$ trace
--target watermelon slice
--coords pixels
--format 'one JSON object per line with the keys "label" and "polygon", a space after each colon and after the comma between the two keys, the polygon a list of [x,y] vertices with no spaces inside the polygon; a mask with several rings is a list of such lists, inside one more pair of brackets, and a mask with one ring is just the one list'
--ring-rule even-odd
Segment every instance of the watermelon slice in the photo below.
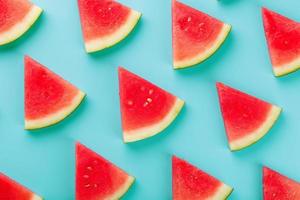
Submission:
{"label": "watermelon slice", "polygon": [[283,175],[282,175],[275,171],[264,166],[263,171],[263,194],[264,200],[299,200],[300,198],[300,183],[293,180]]}
{"label": "watermelon slice", "polygon": [[25,33],[35,22],[38,18],[42,12],[42,9],[27,0],[0,0],[0,46],[11,42],[15,40]]}
{"label": "watermelon slice", "polygon": [[269,52],[275,76],[281,76],[295,71],[300,68],[300,23],[292,20],[286,17],[265,8],[262,8],[263,21],[267,43],[268,44]]}
{"label": "watermelon slice", "polygon": [[62,120],[75,110],[79,105],[85,96],[85,94],[74,86],[48,69],[47,68],[31,58],[25,55],[25,125],[25,129],[34,129],[41,128],[52,125]]}
{"label": "watermelon slice", "polygon": [[0,199],[3,200],[42,200],[42,198],[28,189],[21,185],[15,181],[11,179],[2,173],[0,173]]}
{"label": "watermelon slice", "polygon": [[184,101],[140,77],[120,67],[119,72],[120,105],[121,109],[123,133],[124,142],[133,142],[147,138],[157,134],[166,128],[176,117],[181,110],[184,104]]}
{"label": "watermelon slice", "polygon": [[133,183],[135,179],[119,168],[91,150],[79,143],[77,143],[76,146],[76,200],[110,200],[114,200],[118,199],[124,195]]}
{"label": "watermelon slice", "polygon": [[78,5],[80,14],[82,30],[85,43],[85,48],[88,53],[98,51],[103,49],[114,45],[122,40],[132,31],[139,20],[142,14],[117,2],[113,0],[78,0]]}
{"label": "watermelon slice", "polygon": [[172,160],[172,178],[173,200],[216,200],[221,200],[225,199],[230,195],[233,190],[234,189],[227,185],[210,175],[199,169],[187,162],[173,155]]}
{"label": "watermelon slice", "polygon": [[199,63],[203,61],[209,57],[219,48],[226,38],[229,32],[230,32],[231,26],[220,21],[200,11],[186,5],[178,1],[173,0],[172,7],[172,16],[173,20],[172,24],[173,44],[173,64],[175,69],[188,67]]}
{"label": "watermelon slice", "polygon": [[239,150],[244,148],[254,143],[263,137],[271,128],[279,116],[281,112],[281,108],[264,101],[235,89],[225,85],[221,83],[216,84],[217,87],[222,114],[229,144],[231,150]]}

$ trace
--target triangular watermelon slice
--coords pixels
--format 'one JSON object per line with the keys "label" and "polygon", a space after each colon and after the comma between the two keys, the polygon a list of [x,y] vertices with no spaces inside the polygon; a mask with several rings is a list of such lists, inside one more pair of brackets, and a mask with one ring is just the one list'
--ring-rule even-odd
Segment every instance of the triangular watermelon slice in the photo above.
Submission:
{"label": "triangular watermelon slice", "polygon": [[38,18],[42,12],[42,9],[27,0],[1,0],[0,3],[0,46],[11,42],[15,40],[24,34],[35,22]]}
{"label": "triangular watermelon slice", "polygon": [[114,200],[118,199],[124,195],[133,183],[135,179],[119,168],[83,145],[77,142],[76,147],[76,200],[110,200]]}
{"label": "triangular watermelon slice", "polygon": [[85,43],[85,48],[88,53],[98,51],[103,49],[114,45],[122,40],[132,31],[139,20],[141,16],[141,13],[136,11],[121,4],[114,0],[78,0],[78,5],[80,14],[82,30]]}
{"label": "triangular watermelon slice", "polygon": [[273,170],[266,167],[264,167],[263,170],[263,194],[264,200],[299,200],[300,198],[300,183],[293,180]]}
{"label": "triangular watermelon slice", "polygon": [[216,85],[217,87],[221,109],[230,149],[234,151],[242,149],[254,143],[263,137],[271,128],[279,116],[281,112],[281,108],[264,101],[253,96],[247,94],[223,84],[224,83],[217,83]]}
{"label": "triangular watermelon slice", "polygon": [[119,79],[120,101],[124,142],[133,142],[147,138],[157,134],[166,128],[176,117],[181,110],[184,104],[184,101],[164,90],[144,79],[120,67],[119,70]]}
{"label": "triangular watermelon slice", "polygon": [[3,200],[42,200],[42,198],[25,187],[8,177],[2,173],[0,173],[0,199]]}
{"label": "triangular watermelon slice", "polygon": [[262,12],[265,34],[269,50],[269,52],[275,76],[281,76],[292,72],[300,68],[300,23],[292,20],[286,17],[265,8],[262,8]]}
{"label": "triangular watermelon slice", "polygon": [[24,63],[25,61],[25,129],[34,129],[41,128],[52,125],[62,120],[75,110],[79,105],[85,96],[85,94],[77,88],[59,76],[28,56],[25,56]]}
{"label": "triangular watermelon slice", "polygon": [[225,184],[212,176],[190,164],[190,163],[175,156],[172,156],[172,182],[173,196],[173,200],[221,200],[225,199],[230,195],[233,190],[234,189]]}
{"label": "triangular watermelon slice", "polygon": [[172,7],[172,18],[173,52],[173,64],[175,69],[188,67],[199,63],[203,61],[209,57],[219,48],[226,38],[229,32],[230,32],[231,26],[220,21],[202,12],[175,0],[173,0]]}

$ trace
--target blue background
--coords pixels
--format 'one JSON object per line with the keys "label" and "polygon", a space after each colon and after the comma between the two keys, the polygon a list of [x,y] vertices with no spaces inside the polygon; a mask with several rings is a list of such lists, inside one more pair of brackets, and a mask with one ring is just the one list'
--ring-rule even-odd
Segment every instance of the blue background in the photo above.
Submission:
{"label": "blue background", "polygon": [[[295,179],[300,180],[299,142],[300,138],[299,128],[300,72],[276,79],[272,73],[263,31],[260,8],[266,6],[300,22],[300,0],[219,0],[184,0],[183,2],[202,10],[232,25],[233,29],[223,46],[208,60],[193,68],[177,71],[172,70],[171,27],[170,0],[122,0],[122,2],[143,13],[143,17],[133,33],[125,40],[113,48],[91,55],[86,54],[84,50],[76,1],[53,0],[49,1],[35,0],[33,1],[45,10],[40,19],[24,37],[9,45],[0,48],[0,170],[47,199],[74,200],[74,178],[75,168],[74,143],[78,140],[136,177],[136,182],[124,198],[140,200],[171,199],[171,155],[175,154],[185,159],[230,185],[235,189],[229,199],[235,200],[240,199],[247,200],[262,199],[261,171],[262,165],[267,165]],[[161,134],[150,139],[130,144],[123,144],[122,139],[119,106],[117,68],[119,64],[155,83],[185,100],[186,106],[174,123]],[[23,58],[24,54],[28,54],[80,88],[87,93],[87,98],[75,113],[57,125],[37,131],[28,132],[23,129]],[[220,81],[278,105],[284,109],[279,120],[270,132],[260,142],[242,151],[233,153],[229,151],[219,108],[215,85],[215,81]]]}

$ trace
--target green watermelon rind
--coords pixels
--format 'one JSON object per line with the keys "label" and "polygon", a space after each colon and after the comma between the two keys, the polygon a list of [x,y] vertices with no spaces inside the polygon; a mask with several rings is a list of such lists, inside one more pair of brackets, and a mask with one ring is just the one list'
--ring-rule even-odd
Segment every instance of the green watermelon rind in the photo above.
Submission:
{"label": "green watermelon rind", "polygon": [[215,200],[219,200],[223,199],[224,200],[228,198],[233,191],[233,188],[223,183],[222,184],[214,195],[208,199]]}
{"label": "green watermelon rind", "polygon": [[180,112],[184,105],[184,101],[178,98],[177,98],[173,106],[170,110],[168,114],[159,122],[150,126],[128,131],[123,131],[123,139],[125,143],[133,142],[145,139],[153,136],[158,134],[170,125],[175,119]]}
{"label": "green watermelon rind", "polygon": [[223,24],[222,30],[220,31],[219,35],[211,47],[204,52],[202,52],[199,54],[191,58],[188,58],[184,60],[174,60],[173,63],[173,68],[176,69],[181,69],[193,66],[194,65],[196,65],[204,61],[210,57],[219,49],[226,39],[231,30],[231,25],[227,24]]}
{"label": "green watermelon rind", "polygon": [[119,199],[123,196],[125,195],[132,185],[134,183],[135,179],[134,177],[130,176],[128,176],[128,178],[124,185],[121,187],[120,187],[118,191],[117,191],[111,196],[105,199],[111,200],[110,199],[112,200]]}
{"label": "green watermelon rind", "polygon": [[56,112],[45,117],[38,119],[31,120],[27,119],[25,119],[25,129],[27,130],[31,130],[35,129],[44,128],[55,124],[61,121],[71,114],[72,112],[76,110],[77,106],[78,108],[79,106],[85,97],[86,95],[85,93],[79,90],[78,93],[73,99],[69,106],[67,106]]}
{"label": "green watermelon rind", "polygon": [[139,21],[141,17],[142,14],[140,12],[133,10],[131,10],[127,20],[117,31],[109,35],[104,38],[100,38],[91,40],[85,42],[85,48],[87,53],[91,53],[99,51],[110,47],[118,43],[127,37],[133,30]]}
{"label": "green watermelon rind", "polygon": [[298,58],[294,60],[289,63],[283,65],[277,66],[273,66],[273,71],[275,76],[278,77],[286,75],[296,71],[300,68],[300,56],[299,54],[299,58]]}
{"label": "green watermelon rind", "polygon": [[24,18],[24,19],[16,24],[8,30],[2,33],[0,33],[0,45],[4,45],[10,43],[14,41],[20,37],[26,32],[30,29],[30,27],[34,24],[41,14],[43,10],[39,7],[35,5],[33,5],[31,9]]}
{"label": "green watermelon rind", "polygon": [[265,136],[275,123],[279,117],[280,114],[282,110],[280,107],[273,105],[269,112],[268,116],[261,126],[251,133],[248,134],[243,138],[230,142],[229,141],[229,146],[231,151],[237,151],[245,148],[255,143],[260,140],[263,136]]}

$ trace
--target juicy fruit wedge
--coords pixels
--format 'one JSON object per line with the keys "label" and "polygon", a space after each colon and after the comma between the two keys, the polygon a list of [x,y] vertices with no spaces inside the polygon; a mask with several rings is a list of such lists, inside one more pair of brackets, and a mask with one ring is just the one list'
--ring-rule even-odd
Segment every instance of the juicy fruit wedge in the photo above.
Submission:
{"label": "juicy fruit wedge", "polygon": [[300,183],[293,180],[283,175],[282,175],[275,171],[264,166],[263,171],[263,194],[264,200],[296,200],[300,199]]}
{"label": "juicy fruit wedge", "polygon": [[218,90],[219,100],[223,118],[228,140],[229,144],[231,150],[239,150],[244,148],[254,143],[263,137],[271,128],[279,116],[281,112],[281,108],[264,101],[235,89],[225,85],[221,83],[216,84]]}
{"label": "juicy fruit wedge", "polygon": [[114,45],[122,40],[132,31],[139,20],[142,14],[117,2],[113,0],[78,0],[78,5],[80,14],[82,30],[85,43],[85,48],[88,53],[98,51],[103,49]]}
{"label": "juicy fruit wedge", "polygon": [[0,199],[3,200],[41,200],[43,199],[25,187],[1,173],[0,174]]}
{"label": "juicy fruit wedge", "polygon": [[229,32],[230,32],[231,26],[220,21],[200,11],[186,5],[178,1],[173,0],[172,7],[172,24],[173,46],[173,64],[175,69],[188,67],[199,63],[203,61],[209,57],[219,48],[226,38]]}
{"label": "juicy fruit wedge", "polygon": [[42,12],[42,9],[27,0],[0,0],[0,46],[11,42],[15,40],[24,34],[35,22],[38,18]]}
{"label": "juicy fruit wedge", "polygon": [[184,104],[184,101],[164,90],[144,79],[130,72],[123,68],[119,68],[119,80],[120,100],[121,114],[122,118],[123,136],[125,142],[133,142],[147,138],[157,134],[166,128],[176,117],[181,110]]}
{"label": "juicy fruit wedge", "polygon": [[267,42],[270,56],[275,76],[281,76],[290,73],[299,69],[300,67],[300,23],[292,20],[286,17],[265,8],[263,8],[262,11],[263,21],[265,32]]}
{"label": "juicy fruit wedge", "polygon": [[105,159],[91,150],[79,143],[77,143],[76,146],[76,200],[92,200],[97,199],[114,200],[118,199],[123,196],[133,183],[134,182],[134,178]]}
{"label": "juicy fruit wedge", "polygon": [[172,178],[173,200],[195,200],[193,199],[202,200],[224,200],[230,195],[233,190],[234,189],[227,185],[210,175],[206,173],[185,161],[173,155],[172,160]]}
{"label": "juicy fruit wedge", "polygon": [[79,105],[85,96],[85,94],[70,83],[65,80],[36,61],[29,57],[25,55],[25,123],[25,129],[34,129],[41,128],[52,125],[62,120],[75,110]]}

